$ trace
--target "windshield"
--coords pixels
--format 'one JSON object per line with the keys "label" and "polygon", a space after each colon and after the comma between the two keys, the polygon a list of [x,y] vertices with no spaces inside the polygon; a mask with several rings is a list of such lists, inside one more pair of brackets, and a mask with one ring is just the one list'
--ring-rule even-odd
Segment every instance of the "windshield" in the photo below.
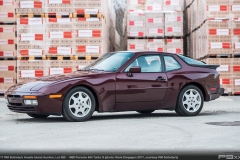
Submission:
{"label": "windshield", "polygon": [[178,55],[180,58],[188,64],[193,65],[206,65],[206,64],[200,61],[195,60],[191,58],[180,55]]}
{"label": "windshield", "polygon": [[133,53],[123,52],[118,52],[114,53],[108,53],[101,56],[101,57],[91,64],[82,69],[83,70],[96,70],[110,72],[115,72],[123,65],[134,55]]}

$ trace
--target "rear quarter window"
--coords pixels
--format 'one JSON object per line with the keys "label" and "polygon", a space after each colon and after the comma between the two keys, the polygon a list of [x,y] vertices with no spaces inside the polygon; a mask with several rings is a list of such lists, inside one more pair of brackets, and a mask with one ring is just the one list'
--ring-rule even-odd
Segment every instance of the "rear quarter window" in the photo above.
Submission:
{"label": "rear quarter window", "polygon": [[164,59],[166,72],[176,70],[181,69],[181,65],[171,56],[164,56]]}
{"label": "rear quarter window", "polygon": [[183,61],[190,65],[206,65],[206,64],[200,61],[187,57],[180,55],[178,55]]}

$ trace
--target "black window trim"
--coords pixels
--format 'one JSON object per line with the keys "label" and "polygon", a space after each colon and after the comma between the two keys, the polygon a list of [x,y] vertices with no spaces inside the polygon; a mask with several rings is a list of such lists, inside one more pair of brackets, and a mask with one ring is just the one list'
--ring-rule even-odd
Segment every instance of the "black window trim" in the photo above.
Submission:
{"label": "black window trim", "polygon": [[[181,63],[179,63],[179,62],[174,56],[170,55],[162,55],[163,60],[164,64],[164,73],[166,73],[180,70],[182,69],[182,67]],[[169,71],[166,71],[166,66],[164,58],[166,56],[171,57],[178,63],[180,67],[181,68],[173,70]],[[179,58],[180,58],[180,57],[179,56]]]}
{"label": "black window trim", "polygon": [[143,54],[138,56],[130,62],[129,65],[123,69],[123,73],[127,73],[129,72],[125,71],[128,67],[130,65],[134,62],[132,61],[134,61],[140,57],[143,56],[158,56],[161,62],[162,70],[161,72],[140,72],[143,73],[165,73],[165,66],[163,62],[164,62],[163,57],[162,59],[161,55],[157,54]]}

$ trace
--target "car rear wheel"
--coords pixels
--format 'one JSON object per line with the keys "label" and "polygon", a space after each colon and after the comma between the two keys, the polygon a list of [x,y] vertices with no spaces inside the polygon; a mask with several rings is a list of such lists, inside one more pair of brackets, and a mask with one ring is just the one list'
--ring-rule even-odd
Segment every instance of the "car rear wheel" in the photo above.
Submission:
{"label": "car rear wheel", "polygon": [[95,99],[91,91],[84,87],[77,87],[68,92],[64,100],[63,105],[63,116],[66,120],[70,121],[81,122],[88,120],[92,115],[95,110],[95,106],[96,104]]}
{"label": "car rear wheel", "polygon": [[194,116],[198,115],[201,111],[203,106],[204,100],[202,92],[199,88],[193,85],[188,85],[190,86],[186,86],[180,93],[178,98],[178,102],[177,106],[175,110],[178,115],[183,116]]}
{"label": "car rear wheel", "polygon": [[38,118],[40,119],[43,118],[41,119],[46,118],[50,115],[46,115],[34,114],[26,114],[29,116],[33,118]]}
{"label": "car rear wheel", "polygon": [[145,111],[137,111],[138,113],[143,114],[150,114],[156,110],[147,110]]}

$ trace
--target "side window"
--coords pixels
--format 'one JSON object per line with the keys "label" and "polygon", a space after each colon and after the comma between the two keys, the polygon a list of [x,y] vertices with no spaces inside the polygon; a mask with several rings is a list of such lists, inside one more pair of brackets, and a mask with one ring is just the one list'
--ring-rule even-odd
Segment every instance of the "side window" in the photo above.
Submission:
{"label": "side window", "polygon": [[141,72],[144,73],[158,72],[162,72],[162,68],[160,56],[156,55],[145,55],[147,56],[143,56],[139,57],[132,62],[125,70],[124,72],[128,72],[130,68],[134,66],[138,66],[141,67]]}
{"label": "side window", "polygon": [[165,65],[166,71],[171,71],[176,70],[181,68],[180,64],[172,57],[170,56],[164,56]]}

